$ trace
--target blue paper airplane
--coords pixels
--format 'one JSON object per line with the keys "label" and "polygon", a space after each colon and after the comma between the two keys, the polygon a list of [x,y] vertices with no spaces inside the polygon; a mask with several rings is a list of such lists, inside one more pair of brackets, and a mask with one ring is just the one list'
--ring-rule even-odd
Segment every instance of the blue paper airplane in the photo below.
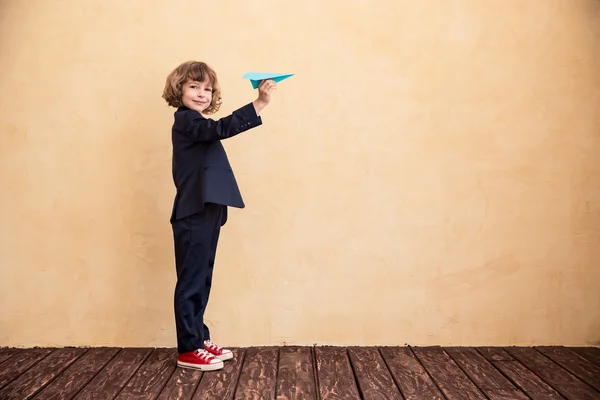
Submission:
{"label": "blue paper airplane", "polygon": [[260,81],[268,79],[275,80],[273,81],[278,82],[288,78],[295,74],[278,74],[274,73],[252,72],[246,72],[242,78],[250,80],[253,87],[255,89],[259,86]]}

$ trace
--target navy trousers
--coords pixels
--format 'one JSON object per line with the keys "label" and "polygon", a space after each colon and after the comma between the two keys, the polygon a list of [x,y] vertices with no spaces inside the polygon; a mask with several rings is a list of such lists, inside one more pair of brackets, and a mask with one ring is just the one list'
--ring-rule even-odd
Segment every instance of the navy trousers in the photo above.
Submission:
{"label": "navy trousers", "polygon": [[178,352],[182,353],[204,348],[204,340],[210,339],[209,329],[204,322],[204,313],[209,299],[217,245],[220,232],[222,218],[225,206],[212,203],[206,203],[204,210],[198,213],[182,219],[172,221],[172,226],[174,237],[177,280],[174,296],[174,302]]}

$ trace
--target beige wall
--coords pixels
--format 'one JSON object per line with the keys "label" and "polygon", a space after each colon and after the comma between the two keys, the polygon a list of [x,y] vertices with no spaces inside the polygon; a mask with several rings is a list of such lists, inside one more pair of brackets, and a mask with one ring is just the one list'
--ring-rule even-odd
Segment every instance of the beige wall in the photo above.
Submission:
{"label": "beige wall", "polygon": [[226,100],[219,117],[254,99],[256,93],[241,75],[251,69],[297,74],[279,85],[277,96],[264,113],[264,126],[225,143],[248,207],[232,211],[220,243],[214,287],[207,318],[217,341],[231,345],[282,344],[593,344],[600,344],[600,247],[600,172],[600,3],[596,0],[503,0],[344,2],[225,1],[7,0],[0,2],[0,305],[0,345],[94,345],[175,346],[172,297],[175,280],[172,238],[168,221],[174,190],[171,179],[170,128],[173,114],[160,97],[165,76],[179,63],[189,59],[204,59],[218,71]]}

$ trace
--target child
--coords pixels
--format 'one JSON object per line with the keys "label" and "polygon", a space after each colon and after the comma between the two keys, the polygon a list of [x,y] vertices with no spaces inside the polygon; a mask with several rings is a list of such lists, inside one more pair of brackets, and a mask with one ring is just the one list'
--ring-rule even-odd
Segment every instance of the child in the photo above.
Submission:
{"label": "child", "polygon": [[178,366],[210,371],[223,368],[223,361],[233,358],[232,352],[211,342],[209,330],[203,318],[209,297],[217,245],[221,226],[227,221],[227,206],[242,208],[245,206],[221,140],[229,138],[262,124],[260,112],[269,103],[276,86],[273,80],[262,81],[258,87],[258,98],[235,111],[230,115],[215,121],[205,116],[217,112],[221,104],[221,94],[216,73],[203,62],[190,61],[182,64],[172,71],[167,78],[162,96],[169,105],[176,108],[172,130],[172,170],[176,193],[170,221],[173,229],[177,278],[174,297],[175,316],[178,350]]}

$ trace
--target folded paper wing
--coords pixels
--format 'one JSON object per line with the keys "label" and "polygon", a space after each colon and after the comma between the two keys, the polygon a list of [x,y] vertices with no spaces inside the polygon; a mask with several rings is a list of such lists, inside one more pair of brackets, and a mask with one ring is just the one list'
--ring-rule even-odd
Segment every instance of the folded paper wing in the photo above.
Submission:
{"label": "folded paper wing", "polygon": [[249,79],[254,89],[256,89],[262,80],[270,79],[276,81],[274,82],[279,82],[290,77],[295,74],[278,74],[274,73],[252,72],[248,72],[242,77],[245,79]]}

